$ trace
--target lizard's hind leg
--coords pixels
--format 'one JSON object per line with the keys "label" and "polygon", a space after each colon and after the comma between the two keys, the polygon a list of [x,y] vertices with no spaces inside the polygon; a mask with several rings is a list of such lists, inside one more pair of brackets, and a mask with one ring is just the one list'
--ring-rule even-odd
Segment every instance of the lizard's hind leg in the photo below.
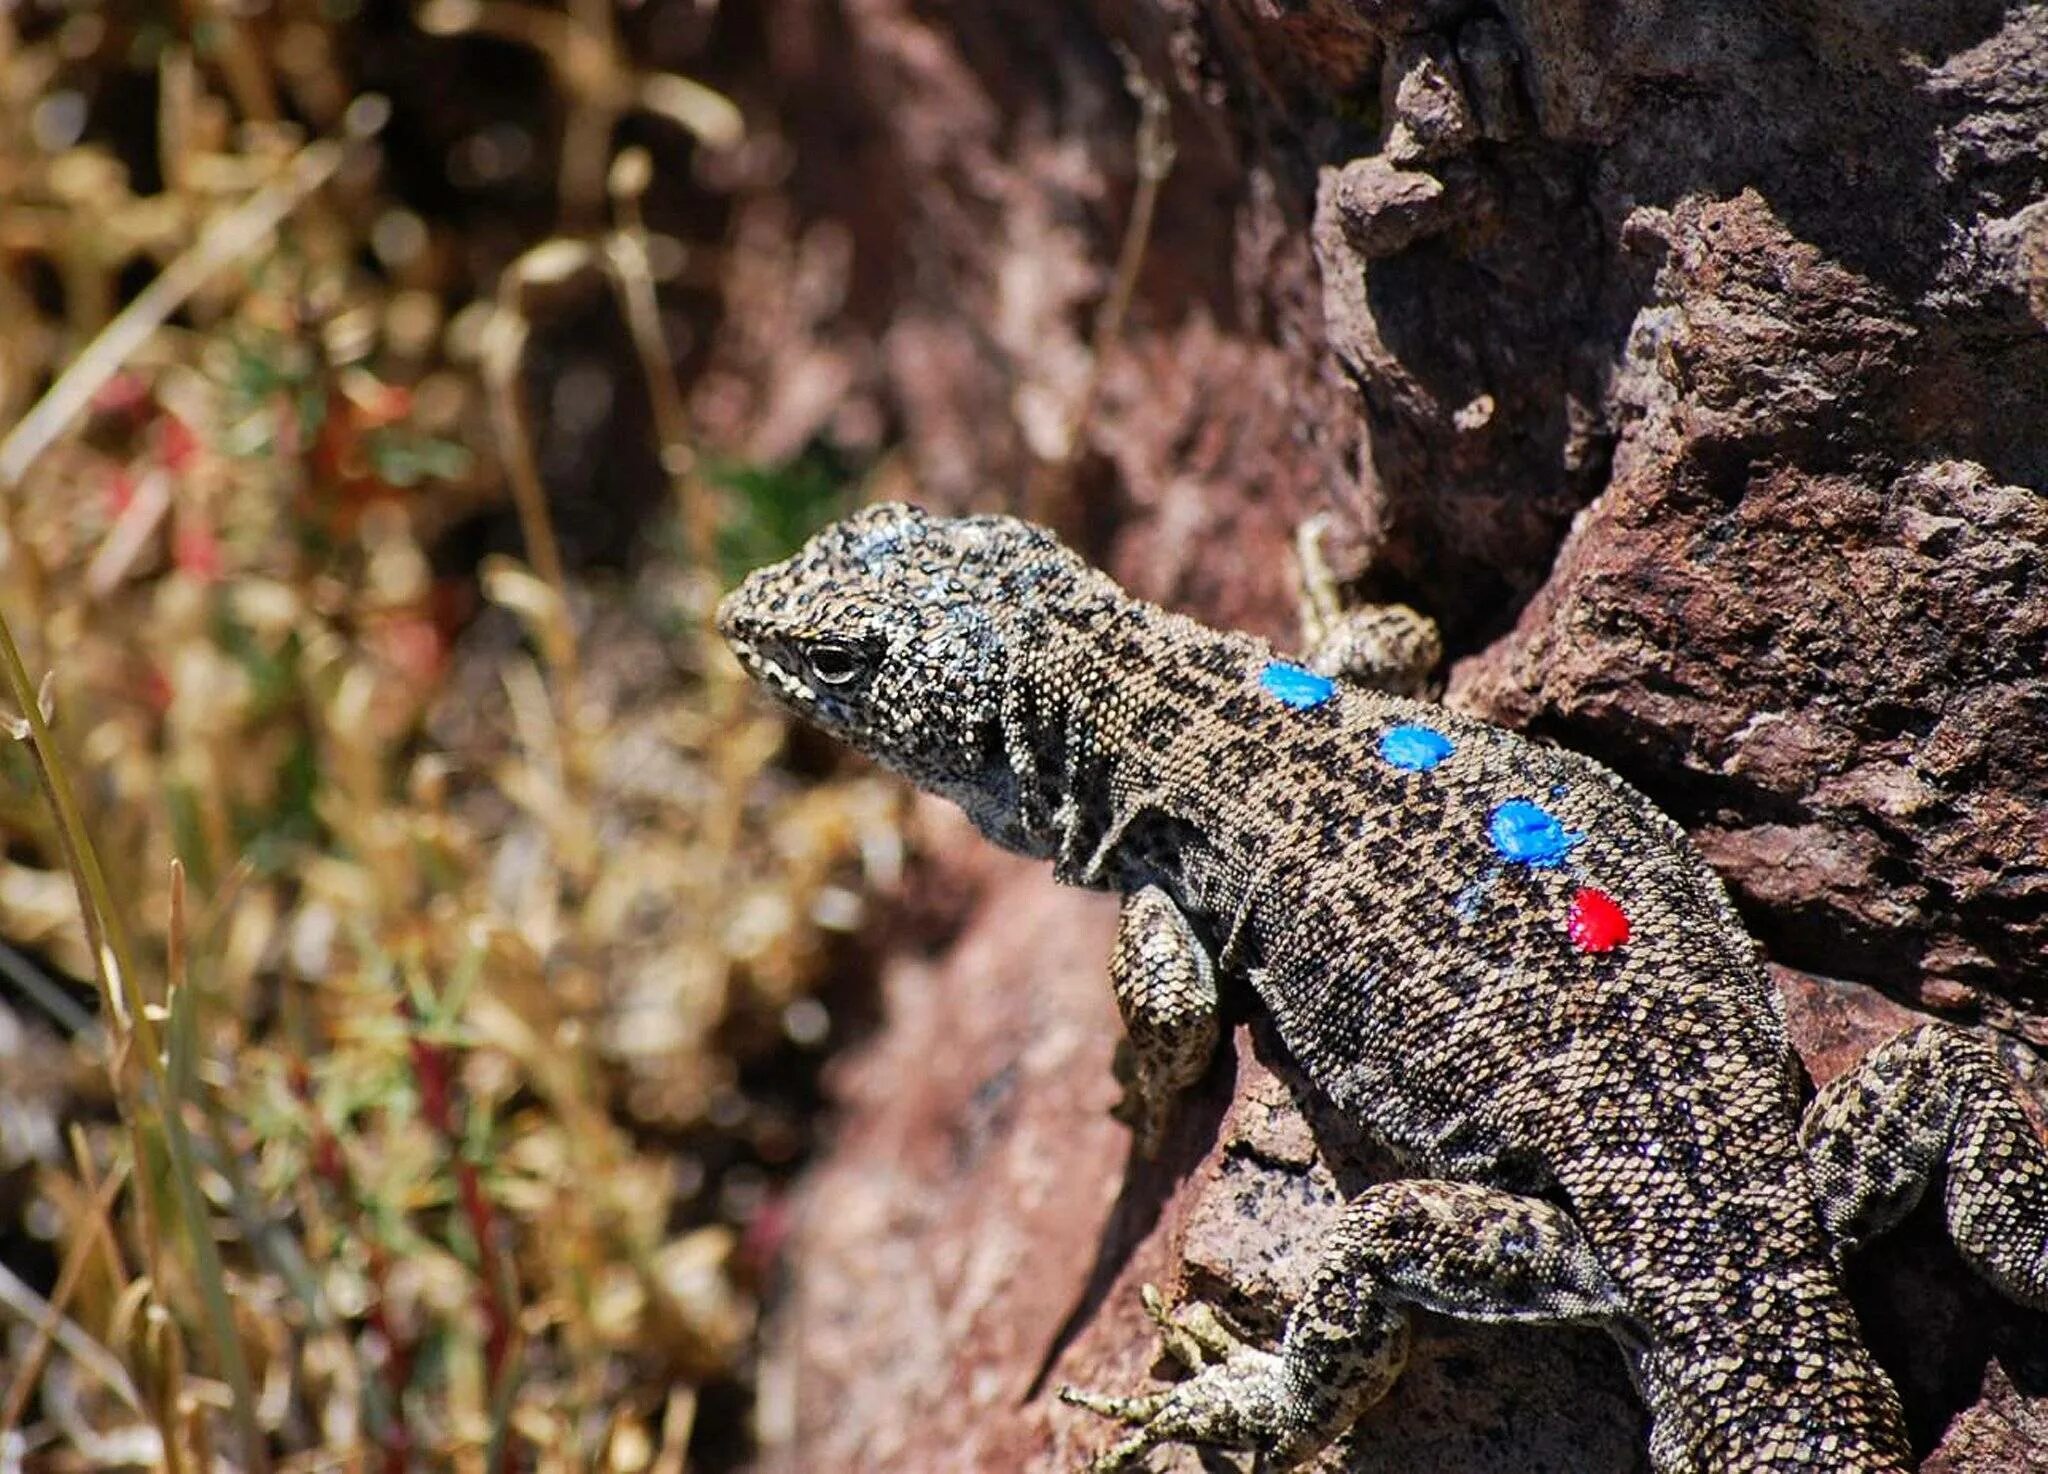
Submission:
{"label": "lizard's hind leg", "polygon": [[2048,1310],[2048,1143],[2037,1133],[2017,1097],[2015,1084],[1989,1043],[1948,1025],[1928,1024],[1908,1030],[1872,1051],[1858,1066],[1823,1089],[1805,1112],[1800,1133],[1822,1222],[1845,1253],[1896,1224],[1914,1207],[1939,1169],[1946,1167],[1945,1209],[1951,1238],[1975,1269],[2008,1296],[2028,1306]]}
{"label": "lizard's hind leg", "polygon": [[1544,1201],[1466,1184],[1412,1178],[1374,1186],[1347,1206],[1275,1353],[1244,1347],[1199,1303],[1168,1319],[1150,1296],[1146,1307],[1162,1325],[1166,1348],[1197,1371],[1191,1379],[1158,1393],[1124,1398],[1062,1388],[1062,1399],[1137,1426],[1135,1431],[1089,1466],[1097,1474],[1121,1468],[1150,1448],[1172,1441],[1254,1448],[1283,1468],[1298,1462],[1335,1437],[1389,1388],[1406,1362],[1411,1306],[1474,1320],[1617,1325],[1625,1319],[1618,1293],[1569,1215]]}

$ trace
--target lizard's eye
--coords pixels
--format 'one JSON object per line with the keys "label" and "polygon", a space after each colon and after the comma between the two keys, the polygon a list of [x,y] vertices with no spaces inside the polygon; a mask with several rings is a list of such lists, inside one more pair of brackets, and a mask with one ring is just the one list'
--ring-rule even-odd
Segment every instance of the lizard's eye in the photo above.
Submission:
{"label": "lizard's eye", "polygon": [[837,642],[821,642],[811,646],[804,654],[810,674],[822,686],[843,690],[856,684],[869,671],[865,651],[854,645]]}

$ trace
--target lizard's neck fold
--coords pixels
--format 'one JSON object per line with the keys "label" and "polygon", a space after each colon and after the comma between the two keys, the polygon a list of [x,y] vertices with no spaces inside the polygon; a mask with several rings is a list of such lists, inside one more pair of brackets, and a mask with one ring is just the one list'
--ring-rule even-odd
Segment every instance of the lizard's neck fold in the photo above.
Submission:
{"label": "lizard's neck fold", "polygon": [[[1186,863],[1200,863],[1213,846],[1213,815],[1229,796],[1191,788],[1188,774],[1205,771],[1196,750],[1228,733],[1210,718],[1243,698],[1247,673],[1271,652],[1250,637],[1224,635],[1125,595],[1104,579],[1095,595],[1032,611],[1012,632],[1012,661],[998,710],[1002,759],[990,774],[975,817],[985,833],[1013,850],[1054,861],[1057,878],[1070,885],[1127,890],[1158,882],[1179,893]],[[1239,899],[1207,884],[1198,900],[1231,908]]]}
{"label": "lizard's neck fold", "polygon": [[1012,847],[1063,864],[1090,819],[1087,798],[1102,770],[1098,737],[1101,673],[1093,667],[1085,641],[1061,624],[1047,619],[1026,633],[1019,655],[1019,670],[1004,687],[1000,719],[1015,833],[1022,842]]}
{"label": "lizard's neck fold", "polygon": [[1018,828],[1031,837],[1031,852],[1053,860],[1059,880],[1084,887],[1126,889],[1158,879],[1145,870],[1157,827],[1172,820],[1172,798],[1159,787],[1161,725],[1184,709],[1159,690],[1159,668],[1185,640],[1182,621],[1147,604],[1120,596],[1045,622],[1026,651],[1024,677],[1006,688],[1003,715],[1006,753],[1015,782]]}

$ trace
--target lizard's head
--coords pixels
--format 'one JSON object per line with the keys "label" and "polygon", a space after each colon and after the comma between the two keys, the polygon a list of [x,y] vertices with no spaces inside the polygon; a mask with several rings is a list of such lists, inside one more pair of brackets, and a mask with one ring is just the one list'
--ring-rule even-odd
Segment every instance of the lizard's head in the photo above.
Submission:
{"label": "lizard's head", "polygon": [[1000,714],[1004,687],[1031,614],[1094,579],[1084,563],[1043,530],[1006,516],[938,518],[904,505],[881,503],[823,529],[791,558],[752,573],[719,607],[717,624],[747,671],[786,707],[923,786],[959,802],[987,827],[1000,827],[1015,804],[1014,777],[1004,751]]}

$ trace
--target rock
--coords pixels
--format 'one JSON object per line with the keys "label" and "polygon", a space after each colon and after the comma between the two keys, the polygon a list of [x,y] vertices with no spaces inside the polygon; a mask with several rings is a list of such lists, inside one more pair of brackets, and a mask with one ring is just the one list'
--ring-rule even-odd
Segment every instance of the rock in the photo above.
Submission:
{"label": "rock", "polygon": [[1391,121],[1383,153],[1389,159],[1402,164],[1422,162],[1460,152],[1481,135],[1481,125],[1468,98],[1451,39],[1440,34],[1403,37],[1390,48],[1385,63],[1386,112]]}
{"label": "rock", "polygon": [[1521,130],[1523,109],[1517,90],[1516,46],[1511,31],[1499,21],[1483,17],[1468,22],[1459,29],[1456,43],[1457,57],[1481,137],[1500,143],[1513,137]]}
{"label": "rock", "polygon": [[[1128,1135],[1106,1115],[1117,1094],[1110,1072],[1117,1017],[1098,970],[1114,929],[1114,908],[1105,898],[1056,889],[1039,868],[984,856],[965,861],[980,876],[982,905],[941,963],[902,958],[883,977],[884,1032],[846,1061],[835,1083],[845,1121],[830,1157],[805,1188],[795,1233],[797,1275],[781,1314],[796,1392],[791,1467],[806,1470],[1018,1470],[1060,1438],[1074,1419],[1032,1383],[1084,1288],[1123,1175]],[[1093,1345],[1136,1349],[1133,1300],[1083,1329]],[[1162,1240],[1143,1262],[1154,1277],[1167,1273]],[[969,838],[949,815],[937,817],[956,844]]]}
{"label": "rock", "polygon": [[1959,1417],[1934,1454],[1923,1465],[1923,1474],[1966,1474],[1970,1471],[2002,1470],[2015,1474],[2044,1474],[2048,1469],[2048,1411],[2043,1410],[2040,1399],[2027,1399],[2017,1391],[2003,1369],[1995,1364],[1985,1373],[1982,1401]]}
{"label": "rock", "polygon": [[[1681,490],[1718,454],[1695,442],[1681,467],[1627,465],[1566,546],[1554,577],[1509,639],[1465,663],[1451,683],[1456,705],[1593,750],[1659,797],[1722,872],[1773,954],[1788,962],[1872,979],[1934,1007],[1974,998],[2001,1026],[2016,1029],[2048,1001],[2048,684],[2048,500],[1956,462],[1914,467],[1879,488],[1845,475],[1761,470],[1732,505]],[[1816,368],[1810,389],[1841,378]],[[1778,403],[1800,392],[1773,381]]]}
{"label": "rock", "polygon": [[1427,173],[1400,169],[1383,156],[1374,155],[1328,171],[1319,193],[1320,208],[1333,212],[1345,241],[1367,259],[1393,256],[1454,218],[1440,181]]}

